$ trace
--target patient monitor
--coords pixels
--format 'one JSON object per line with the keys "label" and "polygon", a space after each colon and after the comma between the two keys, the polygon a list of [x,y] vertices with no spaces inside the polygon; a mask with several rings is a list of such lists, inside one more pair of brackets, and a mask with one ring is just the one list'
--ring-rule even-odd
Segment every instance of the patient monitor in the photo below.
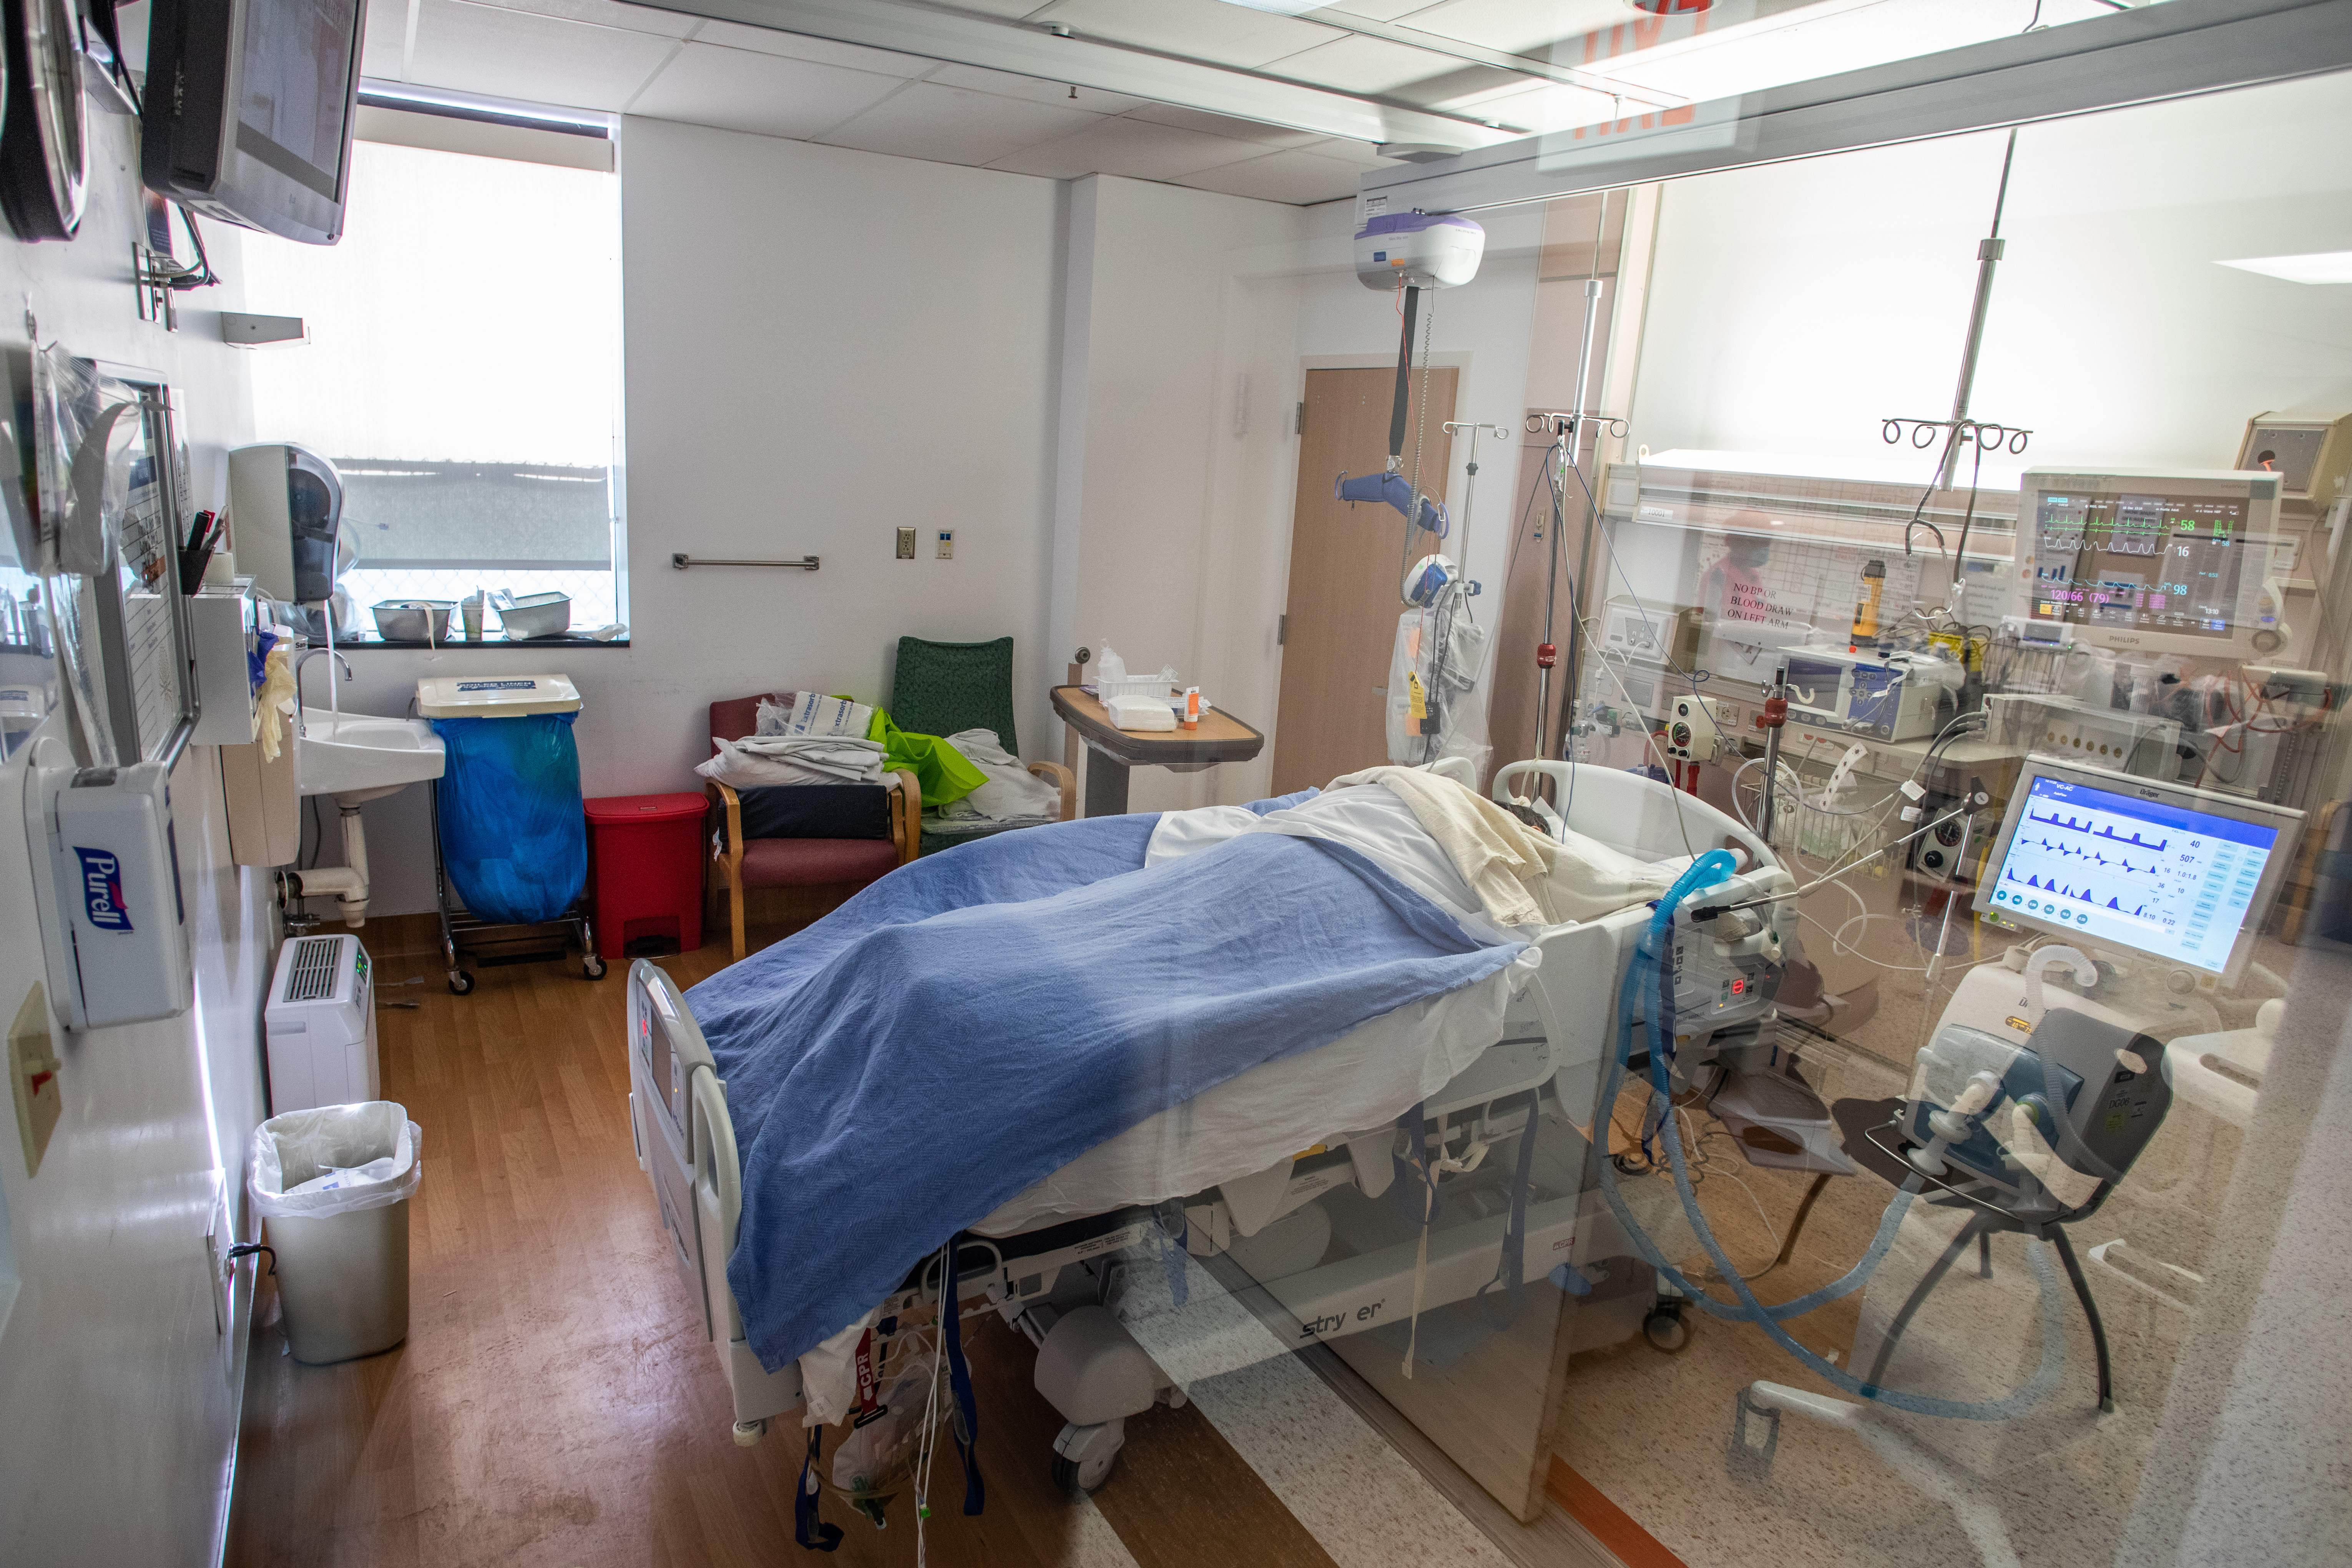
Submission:
{"label": "patient monitor", "polygon": [[2094,647],[2135,652],[2242,658],[2280,649],[2291,633],[2281,618],[2282,595],[2271,574],[2273,547],[2284,542],[2278,522],[2281,479],[2277,474],[2225,470],[2115,470],[2095,473],[2036,469],[2021,479],[2010,626],[2029,642]]}

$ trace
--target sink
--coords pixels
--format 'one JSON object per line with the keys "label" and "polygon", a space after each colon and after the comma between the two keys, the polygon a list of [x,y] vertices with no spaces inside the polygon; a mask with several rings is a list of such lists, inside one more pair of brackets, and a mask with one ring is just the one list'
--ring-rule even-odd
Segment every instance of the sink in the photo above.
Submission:
{"label": "sink", "polygon": [[445,746],[425,721],[327,710],[305,706],[302,715],[304,728],[295,738],[296,776],[300,795],[331,795],[348,806],[386,795],[411,784],[441,777],[445,770]]}

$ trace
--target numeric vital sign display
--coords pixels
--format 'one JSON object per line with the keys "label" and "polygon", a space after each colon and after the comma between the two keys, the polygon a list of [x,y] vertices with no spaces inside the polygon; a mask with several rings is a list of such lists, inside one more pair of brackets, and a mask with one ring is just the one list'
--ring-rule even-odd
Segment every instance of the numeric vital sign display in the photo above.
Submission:
{"label": "numeric vital sign display", "polygon": [[2225,969],[2277,843],[2276,828],[2169,803],[2147,801],[2059,778],[2036,776],[1990,891],[1995,910],[2027,922],[2078,931],[2085,938],[2216,973]]}
{"label": "numeric vital sign display", "polygon": [[2235,632],[2242,573],[2262,571],[2257,550],[2247,543],[2248,501],[2245,497],[2045,491],[2038,497],[2030,585],[2032,618],[2057,624],[2154,630],[2186,636],[2227,638]]}

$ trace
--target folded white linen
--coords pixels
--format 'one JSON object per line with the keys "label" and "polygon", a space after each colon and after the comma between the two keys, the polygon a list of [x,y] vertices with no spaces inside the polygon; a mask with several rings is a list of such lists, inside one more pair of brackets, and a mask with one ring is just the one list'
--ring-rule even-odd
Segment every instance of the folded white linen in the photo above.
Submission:
{"label": "folded white linen", "polygon": [[884,748],[878,743],[859,739],[781,736],[754,737],[738,741],[713,739],[716,754],[696,769],[698,774],[740,789],[784,784],[877,783],[883,770]]}
{"label": "folded white linen", "polygon": [[989,781],[961,798],[937,808],[937,816],[944,822],[992,823],[1051,821],[1059,816],[1060,797],[1058,787],[1028,773],[1020,760],[1004,750],[994,731],[977,727],[945,737],[947,743],[986,774]]}

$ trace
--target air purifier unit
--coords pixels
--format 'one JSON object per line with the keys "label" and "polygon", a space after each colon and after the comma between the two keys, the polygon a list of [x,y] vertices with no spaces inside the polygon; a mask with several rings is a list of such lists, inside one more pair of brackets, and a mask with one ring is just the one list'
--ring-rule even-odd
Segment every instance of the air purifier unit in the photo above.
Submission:
{"label": "air purifier unit", "polygon": [[298,935],[283,943],[264,1012],[271,1114],[380,1099],[374,1012],[369,956],[355,935]]}

